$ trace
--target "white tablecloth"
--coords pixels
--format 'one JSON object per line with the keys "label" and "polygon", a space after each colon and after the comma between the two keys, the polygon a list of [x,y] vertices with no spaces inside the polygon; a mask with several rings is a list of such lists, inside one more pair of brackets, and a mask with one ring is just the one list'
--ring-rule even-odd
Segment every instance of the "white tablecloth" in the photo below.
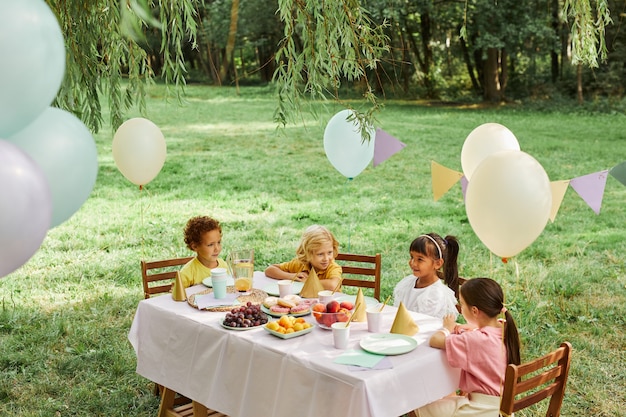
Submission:
{"label": "white tablecloth", "polygon": [[[421,331],[413,337],[421,343],[410,353],[390,357],[393,369],[353,371],[347,366],[333,363],[334,359],[345,351],[334,349],[331,332],[317,327],[309,334],[285,340],[275,337],[261,328],[247,331],[225,330],[220,324],[225,314],[197,310],[185,302],[175,302],[168,294],[140,301],[128,337],[137,354],[137,372],[150,380],[168,387],[211,408],[234,417],[266,416],[271,417],[340,417],[353,416],[389,417],[398,416],[457,390],[460,372],[448,366],[443,351],[428,346],[428,337],[442,325],[440,319],[413,313]],[[368,334],[366,323],[352,322],[349,349],[359,349],[359,340]],[[396,308],[388,305],[384,310],[382,330],[388,332],[395,316]],[[273,281],[256,271],[254,287],[261,288]],[[205,288],[200,286],[188,289],[192,292]],[[315,321],[310,315],[307,320]]]}

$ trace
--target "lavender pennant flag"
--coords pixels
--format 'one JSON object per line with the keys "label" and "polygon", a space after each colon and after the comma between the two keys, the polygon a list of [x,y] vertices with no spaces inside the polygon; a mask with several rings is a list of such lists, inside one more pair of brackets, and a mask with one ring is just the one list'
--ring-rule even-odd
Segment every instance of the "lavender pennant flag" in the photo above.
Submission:
{"label": "lavender pennant flag", "polygon": [[570,185],[580,196],[594,211],[597,214],[599,214],[607,178],[608,169],[576,178],[570,180]]}
{"label": "lavender pennant flag", "polygon": [[389,158],[394,154],[403,149],[406,145],[380,128],[379,127],[376,131],[374,148],[373,165],[375,167]]}

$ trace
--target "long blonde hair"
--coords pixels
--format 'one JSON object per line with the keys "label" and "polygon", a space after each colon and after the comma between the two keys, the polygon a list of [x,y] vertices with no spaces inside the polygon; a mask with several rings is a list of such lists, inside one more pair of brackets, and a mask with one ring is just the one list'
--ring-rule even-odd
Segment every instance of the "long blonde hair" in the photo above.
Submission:
{"label": "long blonde hair", "polygon": [[296,257],[301,263],[308,264],[311,257],[323,244],[330,242],[332,243],[334,253],[333,257],[336,258],[338,253],[339,244],[334,236],[326,227],[319,225],[311,225],[304,231],[299,244],[296,250]]}

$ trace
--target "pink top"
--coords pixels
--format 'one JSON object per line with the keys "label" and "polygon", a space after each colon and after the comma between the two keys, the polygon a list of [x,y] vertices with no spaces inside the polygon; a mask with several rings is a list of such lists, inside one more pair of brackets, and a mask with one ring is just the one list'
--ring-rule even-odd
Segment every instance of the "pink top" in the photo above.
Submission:
{"label": "pink top", "polygon": [[450,365],[455,368],[461,368],[459,387],[462,391],[499,396],[501,393],[501,389],[507,364],[507,354],[502,338],[502,329],[494,327],[485,327],[476,330],[448,336],[445,341],[447,359]]}

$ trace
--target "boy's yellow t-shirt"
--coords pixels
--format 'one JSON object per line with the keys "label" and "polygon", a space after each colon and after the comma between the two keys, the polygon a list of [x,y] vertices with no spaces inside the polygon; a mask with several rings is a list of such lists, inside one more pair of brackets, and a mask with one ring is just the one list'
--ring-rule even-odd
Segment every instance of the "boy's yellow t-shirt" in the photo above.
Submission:
{"label": "boy's yellow t-shirt", "polygon": [[[184,289],[194,285],[202,283],[203,280],[211,276],[211,268],[206,268],[201,262],[195,257],[183,266],[179,272],[179,273]],[[227,264],[222,258],[217,258],[218,263],[217,267],[224,268],[228,268]],[[175,286],[174,285],[172,290],[174,298],[178,295],[174,293]]]}

